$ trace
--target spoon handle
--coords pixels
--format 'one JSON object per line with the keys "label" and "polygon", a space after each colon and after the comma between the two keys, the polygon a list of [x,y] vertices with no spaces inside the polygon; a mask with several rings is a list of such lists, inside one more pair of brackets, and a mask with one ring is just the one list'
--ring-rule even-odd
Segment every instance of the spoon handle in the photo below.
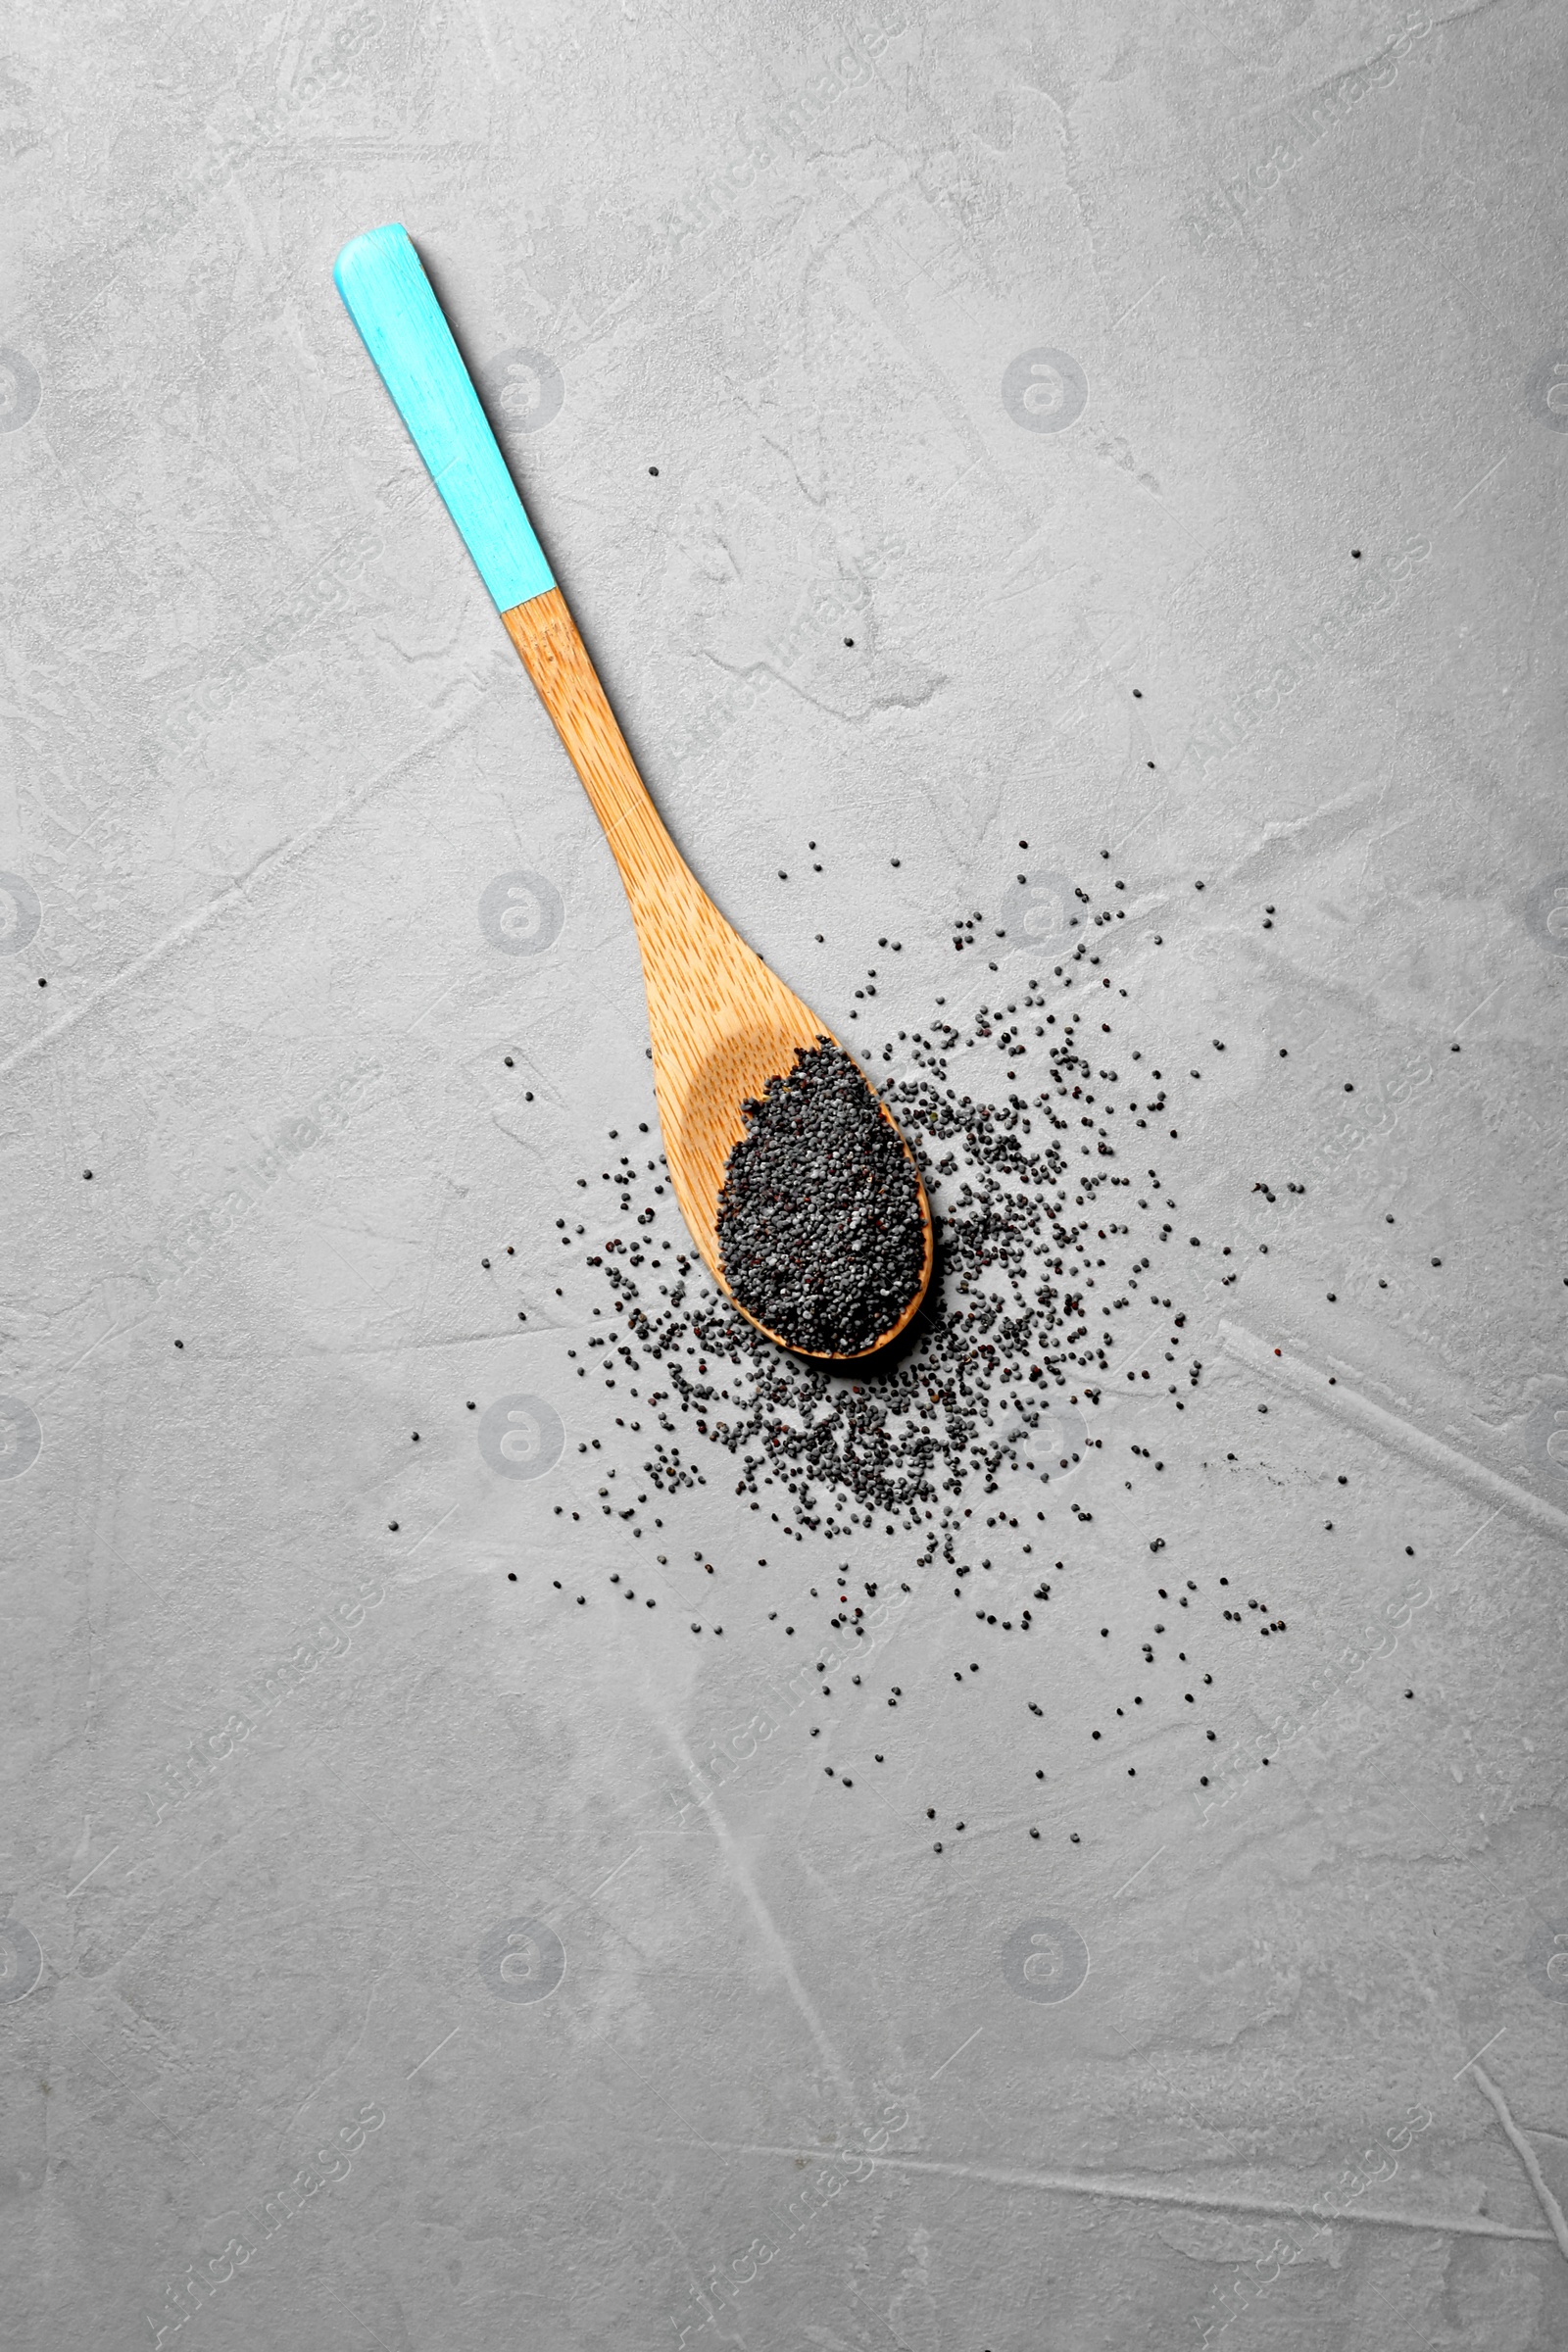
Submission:
{"label": "spoon handle", "polygon": [[639,929],[652,906],[696,887],[644,785],[588,653],[560,590],[553,589],[502,613],[503,622],[575,767],[614,856]]}
{"label": "spoon handle", "polygon": [[503,612],[555,587],[551,573],[418,256],[401,223],[391,223],[356,237],[340,251],[333,269],[336,287],[496,605]]}
{"label": "spoon handle", "polygon": [[604,826],[635,913],[691,879],[647,793],[579,633],[546,562],[422,265],[402,224],[394,223],[361,234],[342,249],[333,270],[338,290],[470,554]]}

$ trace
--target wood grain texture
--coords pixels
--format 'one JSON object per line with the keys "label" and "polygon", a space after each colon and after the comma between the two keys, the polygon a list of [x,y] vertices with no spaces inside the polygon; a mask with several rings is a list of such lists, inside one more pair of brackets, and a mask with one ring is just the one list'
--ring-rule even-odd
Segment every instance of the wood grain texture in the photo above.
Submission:
{"label": "wood grain texture", "polygon": [[[619,866],[638,935],[647,991],[656,1091],[669,1172],[678,1204],[708,1266],[738,1307],[723,1275],[716,1229],[718,1197],[730,1152],[746,1131],[741,1105],[760,1095],[769,1077],[790,1071],[797,1053],[833,1034],[738,935],[694,879],[654,808],[562,593],[556,587],[503,612],[502,618],[582,781]],[[932,1219],[921,1185],[926,1255],[918,1292],[900,1321],[877,1344],[884,1345],[907,1325],[923,1300],[933,1262]]]}

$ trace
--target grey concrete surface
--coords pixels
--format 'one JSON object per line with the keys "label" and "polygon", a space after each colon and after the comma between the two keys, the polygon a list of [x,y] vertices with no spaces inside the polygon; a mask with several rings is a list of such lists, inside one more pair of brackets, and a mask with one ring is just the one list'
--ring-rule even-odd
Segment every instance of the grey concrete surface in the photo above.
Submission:
{"label": "grey concrete surface", "polygon": [[[1568,1477],[1561,1057],[1568,936],[1562,525],[1568,427],[1561,11],[1512,0],[1431,16],[1391,6],[799,8],[208,5],[15,11],[0,77],[7,221],[0,305],[6,754],[0,818],[4,1217],[0,1979],[7,2344],[479,2352],[501,2345],[1093,2352],[1124,2346],[1540,2352],[1568,2338],[1568,1962],[1561,1624]],[[1217,1034],[1231,1049],[1165,1169],[1206,1250],[1187,1281],[1203,1380],[1183,1419],[1119,1402],[1112,1448],[1079,1477],[1075,1594],[1022,1645],[991,1642],[983,1711],[950,1698],[973,1617],[928,1579],[872,1642],[912,1701],[884,1783],[831,1805],[769,1607],[824,1627],[811,1546],[762,1572],[722,1480],[671,1503],[652,1615],[612,1593],[634,1549],[586,1466],[639,1458],[568,1355],[604,1296],[565,1216],[611,1127],[653,1118],[639,970],[616,878],[582,795],[331,288],[338,245],[389,218],[417,241],[657,799],[719,904],[833,1021],[890,923],[906,945],[880,1004],[890,1039],[951,984],[956,909],[1047,943],[1109,847],[1138,913],[1116,953],[1130,1019],[1174,1056]],[[1171,1572],[1267,1599],[1291,1630],[1227,1672],[1207,1797],[1150,1731],[1136,1782],[1084,1743],[1120,1688],[1095,1637],[1141,1623],[1151,1562],[1117,1465],[1157,1438]],[[967,1821],[936,1863],[925,1803]]]}

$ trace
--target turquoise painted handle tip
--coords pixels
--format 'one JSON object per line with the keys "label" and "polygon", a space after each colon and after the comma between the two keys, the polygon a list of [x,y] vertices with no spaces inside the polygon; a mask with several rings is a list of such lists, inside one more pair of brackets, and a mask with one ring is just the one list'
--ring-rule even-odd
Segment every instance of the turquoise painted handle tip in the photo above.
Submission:
{"label": "turquoise painted handle tip", "polygon": [[555,582],[419,259],[402,223],[391,223],[357,236],[339,252],[333,272],[338,291],[500,612],[553,589]]}

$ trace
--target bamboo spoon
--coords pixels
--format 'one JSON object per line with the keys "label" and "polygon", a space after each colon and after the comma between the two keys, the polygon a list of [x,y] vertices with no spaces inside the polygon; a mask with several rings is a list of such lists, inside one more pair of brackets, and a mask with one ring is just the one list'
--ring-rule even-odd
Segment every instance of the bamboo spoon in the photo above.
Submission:
{"label": "bamboo spoon", "polygon": [[[550,571],[416,250],[401,224],[389,224],[354,238],[338,256],[333,274],[339,292],[467,548],[600,818],[622,878],[639,940],[648,1002],[656,1093],[674,1194],[704,1261],[742,1314],[724,1273],[717,1230],[718,1203],[729,1154],[746,1133],[743,1105],[832,1034],[745,943],[701,889],[671,841],[643,784],[563,596]],[[923,1302],[933,1263],[933,1222],[921,1185],[924,1253],[918,1286],[895,1322],[858,1358],[903,1333]],[[747,1318],[780,1346],[791,1345],[748,1313]]]}

